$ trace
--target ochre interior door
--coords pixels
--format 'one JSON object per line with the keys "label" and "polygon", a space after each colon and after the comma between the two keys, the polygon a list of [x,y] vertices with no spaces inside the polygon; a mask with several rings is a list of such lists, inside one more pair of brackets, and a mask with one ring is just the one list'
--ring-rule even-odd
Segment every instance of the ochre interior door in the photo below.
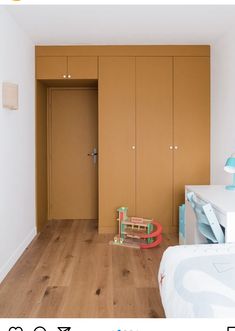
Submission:
{"label": "ochre interior door", "polygon": [[113,232],[117,230],[117,214],[116,209],[121,206],[127,206],[129,211],[129,215],[135,215],[135,58],[131,57],[101,57],[99,60],[99,156],[99,232]]}
{"label": "ochre interior door", "polygon": [[164,231],[168,231],[172,228],[173,178],[173,151],[171,147],[173,139],[173,119],[172,96],[172,77],[173,59],[170,57],[141,57],[136,59],[136,215],[156,219],[163,225]]}
{"label": "ochre interior door", "polygon": [[184,202],[184,193],[185,185],[201,185],[210,183],[210,57],[178,57],[174,59],[174,152],[174,224],[178,225],[178,206]]}
{"label": "ochre interior door", "polygon": [[49,96],[48,128],[49,138],[49,219],[97,219],[98,205],[98,195],[97,170],[98,166],[88,154],[92,152],[94,148],[97,148],[97,135],[98,125],[97,121],[98,111],[98,98],[96,89],[61,89],[50,89]]}

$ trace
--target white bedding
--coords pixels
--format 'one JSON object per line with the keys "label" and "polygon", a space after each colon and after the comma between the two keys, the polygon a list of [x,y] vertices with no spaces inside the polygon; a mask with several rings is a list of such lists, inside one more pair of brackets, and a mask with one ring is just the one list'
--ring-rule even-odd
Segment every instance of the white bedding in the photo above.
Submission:
{"label": "white bedding", "polygon": [[166,317],[192,318],[199,317],[220,317],[235,318],[235,244],[219,244],[207,245],[193,245],[169,247],[164,253],[161,262],[158,277],[160,292],[163,305],[165,311]]}

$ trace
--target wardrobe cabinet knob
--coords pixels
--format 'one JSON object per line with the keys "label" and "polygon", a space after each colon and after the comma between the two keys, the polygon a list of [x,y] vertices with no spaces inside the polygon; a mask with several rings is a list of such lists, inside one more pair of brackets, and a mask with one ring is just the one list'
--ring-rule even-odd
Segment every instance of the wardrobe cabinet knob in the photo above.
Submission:
{"label": "wardrobe cabinet knob", "polygon": [[135,150],[135,146],[133,144],[132,149]]}
{"label": "wardrobe cabinet knob", "polygon": [[172,150],[173,148],[173,146],[170,146],[169,149]]}
{"label": "wardrobe cabinet knob", "polygon": [[63,78],[66,78],[66,75],[63,75]]}
{"label": "wardrobe cabinet knob", "polygon": [[175,148],[176,151],[178,148],[178,146],[173,147]]}
{"label": "wardrobe cabinet knob", "polygon": [[68,78],[71,78],[71,75],[68,75]]}

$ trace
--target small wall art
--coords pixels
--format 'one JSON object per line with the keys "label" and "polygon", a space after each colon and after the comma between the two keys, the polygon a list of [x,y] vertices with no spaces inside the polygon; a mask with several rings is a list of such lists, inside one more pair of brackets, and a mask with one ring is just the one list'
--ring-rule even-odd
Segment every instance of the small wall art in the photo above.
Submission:
{"label": "small wall art", "polygon": [[3,82],[2,87],[2,107],[10,110],[18,110],[18,84],[16,84],[8,82]]}

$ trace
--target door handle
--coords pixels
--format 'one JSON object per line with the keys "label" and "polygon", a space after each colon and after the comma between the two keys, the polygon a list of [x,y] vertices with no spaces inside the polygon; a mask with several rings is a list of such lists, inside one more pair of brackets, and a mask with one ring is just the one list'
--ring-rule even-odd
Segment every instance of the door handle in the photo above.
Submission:
{"label": "door handle", "polygon": [[91,153],[88,153],[88,156],[91,156],[93,159],[93,163],[96,164],[97,162],[97,154],[98,156],[97,150],[95,147]]}
{"label": "door handle", "polygon": [[98,153],[88,153],[88,156],[94,156],[98,155]]}

